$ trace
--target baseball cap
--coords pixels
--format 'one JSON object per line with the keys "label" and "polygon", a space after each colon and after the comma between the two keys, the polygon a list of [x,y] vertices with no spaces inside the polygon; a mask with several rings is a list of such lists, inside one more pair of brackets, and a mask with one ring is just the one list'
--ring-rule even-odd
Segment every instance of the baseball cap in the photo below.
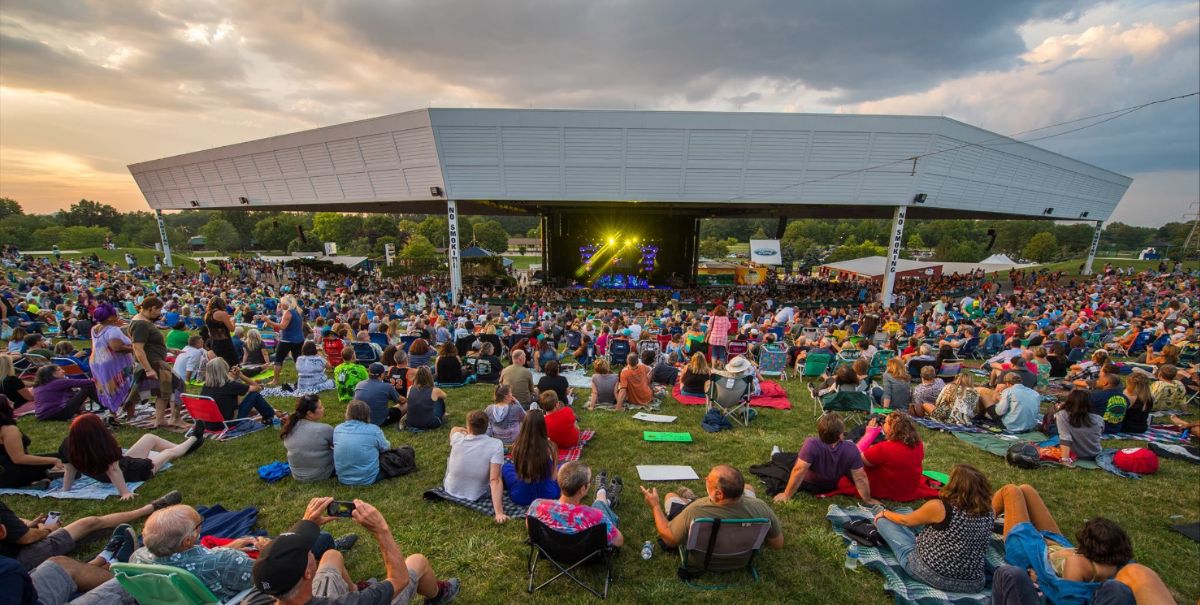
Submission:
{"label": "baseball cap", "polygon": [[1158,456],[1152,451],[1145,448],[1136,447],[1122,449],[1116,452],[1113,459],[1113,463],[1117,468],[1126,472],[1141,474],[1153,474],[1157,472],[1159,467]]}
{"label": "baseball cap", "polygon": [[255,587],[263,593],[274,596],[283,595],[292,590],[301,579],[307,568],[309,554],[320,533],[319,527],[311,521],[302,520],[274,539],[262,552],[252,568],[252,576]]}
{"label": "baseball cap", "polygon": [[379,362],[375,362],[370,365],[368,369],[369,375],[375,376],[382,375],[385,371],[385,366]]}

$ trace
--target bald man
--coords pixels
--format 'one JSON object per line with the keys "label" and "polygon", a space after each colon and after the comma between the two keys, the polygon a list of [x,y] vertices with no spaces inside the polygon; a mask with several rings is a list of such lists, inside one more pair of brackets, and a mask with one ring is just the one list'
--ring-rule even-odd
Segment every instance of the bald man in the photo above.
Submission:
{"label": "bald man", "polygon": [[526,354],[524,350],[516,349],[511,354],[512,363],[500,373],[500,383],[509,386],[513,397],[526,408],[535,400],[534,391],[534,384],[530,370],[525,366]]}
{"label": "bald man", "polygon": [[705,480],[707,497],[695,499],[689,491],[681,490],[682,494],[668,493],[661,503],[656,488],[647,489],[642,485],[641,490],[654,516],[655,527],[664,544],[671,549],[686,542],[691,523],[696,518],[731,519],[766,518],[771,524],[765,543],[768,548],[781,550],[784,541],[781,524],[771,507],[756,498],[752,492],[746,490],[744,478],[740,470],[728,465],[718,465],[711,470]]}

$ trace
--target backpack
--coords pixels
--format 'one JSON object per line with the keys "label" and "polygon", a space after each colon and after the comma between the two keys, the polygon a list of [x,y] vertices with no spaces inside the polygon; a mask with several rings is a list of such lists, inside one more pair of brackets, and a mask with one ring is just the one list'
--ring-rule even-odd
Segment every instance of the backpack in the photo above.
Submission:
{"label": "backpack", "polygon": [[1008,464],[1025,469],[1037,469],[1040,465],[1040,454],[1036,446],[1027,442],[1023,442],[1014,444],[1008,448],[1005,457]]}
{"label": "backpack", "polygon": [[381,477],[386,478],[397,477],[411,473],[417,470],[415,459],[415,451],[411,445],[405,445],[382,451],[379,460]]}

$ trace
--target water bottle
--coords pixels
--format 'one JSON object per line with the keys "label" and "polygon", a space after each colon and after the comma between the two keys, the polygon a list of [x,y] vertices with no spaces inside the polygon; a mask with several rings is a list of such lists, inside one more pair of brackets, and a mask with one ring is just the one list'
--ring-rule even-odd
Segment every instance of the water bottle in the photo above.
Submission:
{"label": "water bottle", "polygon": [[853,571],[857,571],[859,564],[859,548],[857,542],[851,542],[847,554],[844,565],[846,569]]}
{"label": "water bottle", "polygon": [[654,547],[652,542],[648,540],[644,544],[641,551],[641,558],[644,560],[648,560],[652,558],[654,551]]}

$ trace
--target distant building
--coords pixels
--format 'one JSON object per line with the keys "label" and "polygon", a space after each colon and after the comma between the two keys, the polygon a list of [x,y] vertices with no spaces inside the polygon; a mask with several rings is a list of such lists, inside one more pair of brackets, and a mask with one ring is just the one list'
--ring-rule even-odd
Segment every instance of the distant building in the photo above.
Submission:
{"label": "distant building", "polygon": [[202,236],[194,236],[188,239],[188,244],[192,251],[197,251],[206,249],[207,243],[206,237]]}
{"label": "distant building", "polygon": [[507,253],[519,253],[522,247],[528,255],[535,253],[540,254],[542,249],[541,247],[542,243],[540,238],[524,238],[509,238]]}

